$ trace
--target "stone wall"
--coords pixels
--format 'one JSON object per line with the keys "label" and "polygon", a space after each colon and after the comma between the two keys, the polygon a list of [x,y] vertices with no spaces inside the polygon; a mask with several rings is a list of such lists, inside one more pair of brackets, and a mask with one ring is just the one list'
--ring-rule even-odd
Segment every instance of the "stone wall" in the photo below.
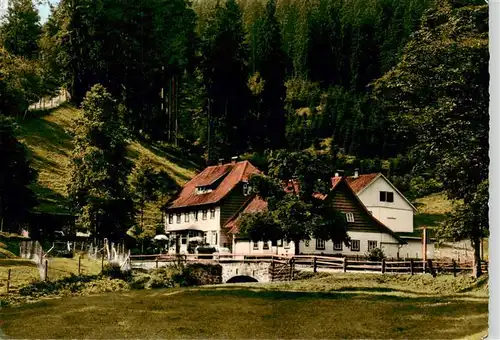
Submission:
{"label": "stone wall", "polygon": [[271,280],[269,269],[270,263],[264,262],[249,262],[245,263],[239,262],[230,262],[222,264],[222,283],[226,282],[230,279],[237,276],[247,276],[251,277],[255,279],[259,282],[270,282]]}

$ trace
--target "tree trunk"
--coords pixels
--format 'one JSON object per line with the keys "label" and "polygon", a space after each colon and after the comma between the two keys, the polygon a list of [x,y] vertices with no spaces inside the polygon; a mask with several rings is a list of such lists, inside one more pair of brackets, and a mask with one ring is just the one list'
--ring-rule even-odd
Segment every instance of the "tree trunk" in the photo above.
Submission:
{"label": "tree trunk", "polygon": [[299,255],[300,253],[300,240],[293,240],[294,244],[294,255]]}
{"label": "tree trunk", "polygon": [[471,239],[471,244],[474,250],[473,271],[472,273],[474,277],[478,278],[482,275],[481,262],[481,239],[478,237]]}

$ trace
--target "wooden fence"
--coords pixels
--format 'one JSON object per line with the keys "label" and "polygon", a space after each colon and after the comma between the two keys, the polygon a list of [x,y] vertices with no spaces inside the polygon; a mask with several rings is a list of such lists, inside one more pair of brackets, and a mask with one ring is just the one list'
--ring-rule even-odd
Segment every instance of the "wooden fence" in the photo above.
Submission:
{"label": "wooden fence", "polygon": [[[409,259],[410,260],[390,260],[372,261],[364,259],[355,260],[344,257],[339,257],[308,255],[283,256],[270,254],[222,254],[216,253],[212,254],[181,254],[169,255],[165,254],[147,255],[130,255],[130,265],[134,268],[134,264],[145,263],[153,263],[156,268],[172,263],[197,262],[215,263],[234,262],[273,262],[277,265],[281,264],[287,261],[293,261],[293,268],[305,270],[311,269],[315,272],[322,271],[355,272],[363,272],[395,274],[412,274],[427,273],[434,274],[449,273],[454,274],[472,272],[473,266],[471,262],[446,261],[430,260],[426,261]],[[483,272],[488,272],[488,263],[483,260],[482,265]]]}

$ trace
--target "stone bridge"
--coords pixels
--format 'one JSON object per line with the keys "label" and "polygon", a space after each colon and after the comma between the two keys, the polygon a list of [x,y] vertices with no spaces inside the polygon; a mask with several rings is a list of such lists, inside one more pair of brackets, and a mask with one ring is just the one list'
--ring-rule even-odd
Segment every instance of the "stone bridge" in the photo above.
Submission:
{"label": "stone bridge", "polygon": [[[228,261],[203,261],[203,263],[212,264],[219,264],[222,268],[221,282],[224,283],[251,282],[266,282],[288,280],[291,272],[289,263],[282,263],[275,261],[241,261],[232,260]],[[132,269],[147,269],[145,270],[164,267],[171,265],[173,261],[134,261],[130,264]]]}

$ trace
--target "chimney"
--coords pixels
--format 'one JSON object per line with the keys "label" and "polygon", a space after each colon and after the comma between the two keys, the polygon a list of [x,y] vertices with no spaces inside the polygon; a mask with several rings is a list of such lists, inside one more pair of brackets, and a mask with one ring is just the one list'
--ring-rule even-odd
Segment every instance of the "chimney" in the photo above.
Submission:
{"label": "chimney", "polygon": [[335,174],[335,177],[342,177],[344,172],[343,170],[337,170]]}
{"label": "chimney", "polygon": [[219,166],[223,165],[224,158],[223,160],[222,158],[218,160],[218,164]]}
{"label": "chimney", "polygon": [[352,177],[357,178],[358,178],[359,174],[359,170],[357,167],[354,172],[354,176]]}
{"label": "chimney", "polygon": [[339,177],[339,173],[337,172],[335,172],[335,177]]}
{"label": "chimney", "polygon": [[238,158],[238,156],[233,156],[235,157],[231,157],[231,164],[236,164],[236,162]]}

